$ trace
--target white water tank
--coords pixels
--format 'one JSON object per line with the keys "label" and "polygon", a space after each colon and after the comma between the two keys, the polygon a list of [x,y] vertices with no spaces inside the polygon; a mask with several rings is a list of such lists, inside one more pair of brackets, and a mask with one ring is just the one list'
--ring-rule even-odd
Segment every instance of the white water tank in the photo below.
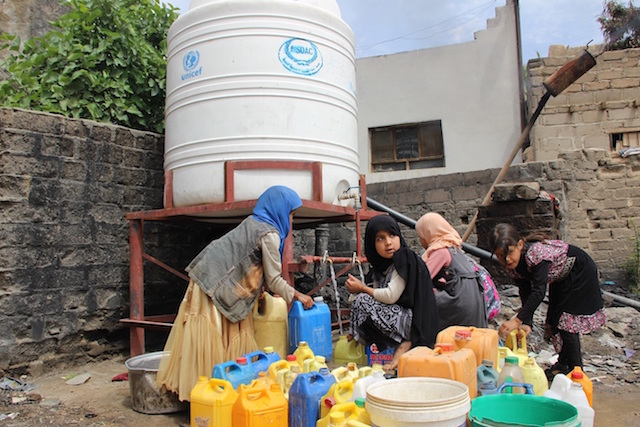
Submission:
{"label": "white water tank", "polygon": [[[322,203],[345,204],[349,201],[338,201],[338,195],[359,184],[359,157],[357,149],[357,115],[354,34],[342,19],[336,0],[192,0],[190,9],[173,23],[168,35],[167,92],[165,113],[166,121],[164,164],[165,173],[172,170],[173,207],[225,202],[225,161],[281,161],[320,162],[322,167]],[[313,178],[310,170],[262,169],[258,170],[237,170],[233,176],[235,200],[254,200],[268,187],[278,184],[290,186],[304,199],[313,200]]]}

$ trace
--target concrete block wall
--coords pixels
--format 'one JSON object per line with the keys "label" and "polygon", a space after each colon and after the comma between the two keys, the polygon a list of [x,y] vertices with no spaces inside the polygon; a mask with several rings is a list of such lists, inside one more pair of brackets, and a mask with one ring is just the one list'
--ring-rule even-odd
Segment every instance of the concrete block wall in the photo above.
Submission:
{"label": "concrete block wall", "polygon": [[[596,65],[557,96],[551,97],[531,130],[529,137],[531,145],[522,158],[526,161],[555,160],[562,151],[586,148],[598,148],[610,150],[610,134],[621,129],[640,127],[640,117],[637,106],[640,102],[640,48],[603,52],[603,45],[589,46],[589,50],[596,58]],[[543,85],[544,81],[565,64],[582,53],[584,48],[571,48],[559,45],[550,46],[548,57],[530,60],[527,65],[527,104],[530,112],[534,111],[546,90]]]}
{"label": "concrete block wall", "polygon": [[[129,271],[128,224],[125,212],[161,208],[163,183],[163,139],[161,135],[83,120],[68,119],[61,116],[15,109],[0,108],[0,325],[0,368],[27,366],[35,360],[47,363],[68,362],[77,358],[96,357],[111,351],[128,352],[128,331],[118,320],[128,316]],[[183,268],[214,232],[211,227],[192,224],[186,226],[145,223],[145,251],[178,269]],[[186,287],[182,281],[157,269],[145,267],[147,314],[174,313]]]}
{"label": "concrete block wall", "polygon": [[[561,153],[559,158],[552,161],[533,162],[511,166],[503,182],[538,182],[541,188],[559,198],[561,219],[558,227],[562,238],[586,250],[598,264],[603,279],[627,284],[623,265],[631,252],[633,225],[640,226],[640,156],[621,157],[602,149],[580,149]],[[415,220],[425,212],[434,211],[441,213],[462,235],[498,173],[498,168],[481,171],[367,185],[368,196]],[[403,235],[414,250],[421,251],[415,231],[403,226]],[[486,242],[478,242],[474,232],[467,241],[486,249]]]}

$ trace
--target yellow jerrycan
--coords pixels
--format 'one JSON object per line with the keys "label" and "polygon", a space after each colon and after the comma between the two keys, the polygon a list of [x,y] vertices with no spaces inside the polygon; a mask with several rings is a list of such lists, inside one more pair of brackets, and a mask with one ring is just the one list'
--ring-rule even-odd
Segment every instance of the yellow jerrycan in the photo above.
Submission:
{"label": "yellow jerrycan", "polygon": [[346,335],[341,335],[335,345],[333,359],[334,365],[345,365],[350,362],[354,362],[359,365],[367,365],[367,355],[364,346],[353,339],[349,342]]}
{"label": "yellow jerrycan", "polygon": [[533,385],[534,394],[538,396],[542,396],[548,389],[548,380],[545,374],[543,369],[538,365],[533,357],[528,357],[525,361],[521,368],[525,383],[529,383]]}
{"label": "yellow jerrycan", "polygon": [[507,337],[506,346],[511,349],[514,356],[518,357],[519,361],[519,366],[523,366],[524,362],[529,358],[526,341],[526,337],[523,332],[519,343],[518,340],[518,330],[512,330]]}
{"label": "yellow jerrycan", "polygon": [[191,426],[206,427],[210,427],[222,425],[230,426],[232,423],[232,409],[238,397],[238,393],[234,389],[232,385],[229,381],[215,378],[209,379],[204,376],[200,376],[198,381],[190,393],[190,416]]}
{"label": "yellow jerrycan", "polygon": [[265,426],[276,427],[288,427],[288,403],[279,385],[274,383],[269,387],[261,384],[252,387],[243,384],[238,387],[238,397],[232,409],[232,424],[217,424],[220,425],[229,425],[233,427],[261,427]]}
{"label": "yellow jerrycan", "polygon": [[304,362],[309,359],[316,359],[313,350],[309,346],[309,344],[305,341],[300,341],[296,349],[293,354],[295,355],[298,364],[302,370],[304,366]]}
{"label": "yellow jerrycan", "polygon": [[354,391],[354,382],[349,378],[333,384],[332,384],[328,392],[320,400],[320,418],[326,417],[329,413],[332,407],[341,403],[347,403],[351,397]]}
{"label": "yellow jerrycan", "polygon": [[345,403],[340,403],[333,406],[330,410],[327,416],[321,418],[316,422],[316,427],[327,427],[331,425],[330,422],[332,415],[341,414],[344,418],[345,423],[351,420],[367,424],[371,423],[370,417],[368,413],[364,408],[360,407],[354,402],[347,402]]}
{"label": "yellow jerrycan", "polygon": [[285,359],[288,353],[288,309],[286,301],[282,298],[278,296],[273,296],[264,291],[254,306],[253,313],[253,318],[255,338],[258,348],[264,348],[270,346],[277,352],[281,359]]}

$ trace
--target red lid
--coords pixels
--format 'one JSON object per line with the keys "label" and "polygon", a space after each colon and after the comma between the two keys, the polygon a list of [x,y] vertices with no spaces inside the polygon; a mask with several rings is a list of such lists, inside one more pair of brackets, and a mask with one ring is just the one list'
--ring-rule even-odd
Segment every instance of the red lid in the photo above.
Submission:
{"label": "red lid", "polygon": [[237,363],[240,364],[247,364],[247,358],[245,357],[238,357],[236,360]]}
{"label": "red lid", "polygon": [[453,352],[454,350],[454,345],[451,343],[439,343],[435,345],[435,348],[441,348],[443,352]]}
{"label": "red lid", "polygon": [[471,339],[472,332],[470,331],[472,330],[460,329],[462,330],[457,330],[455,333],[455,339]]}
{"label": "red lid", "polygon": [[571,378],[580,379],[584,378],[583,377],[583,372],[577,371],[573,371],[571,374]]}
{"label": "red lid", "polygon": [[329,398],[325,398],[324,402],[326,407],[330,409],[331,408],[336,404],[335,398],[333,397],[327,397]]}
{"label": "red lid", "polygon": [[297,357],[293,354],[288,354],[286,360],[289,361],[297,361]]}

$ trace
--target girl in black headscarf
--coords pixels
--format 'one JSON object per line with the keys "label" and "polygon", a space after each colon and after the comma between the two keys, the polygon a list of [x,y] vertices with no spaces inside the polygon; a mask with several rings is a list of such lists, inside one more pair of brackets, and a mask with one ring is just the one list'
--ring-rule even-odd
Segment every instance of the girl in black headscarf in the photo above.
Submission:
{"label": "girl in black headscarf", "polygon": [[364,345],[377,344],[379,351],[391,346],[395,348],[393,360],[384,367],[389,370],[396,369],[401,355],[414,346],[428,346],[433,348],[439,328],[437,309],[429,272],[423,260],[407,246],[396,221],[388,215],[380,215],[370,220],[367,225],[365,235],[365,254],[373,269],[373,281],[371,288],[350,274],[345,284],[350,293],[357,294],[351,308],[351,336]]}

